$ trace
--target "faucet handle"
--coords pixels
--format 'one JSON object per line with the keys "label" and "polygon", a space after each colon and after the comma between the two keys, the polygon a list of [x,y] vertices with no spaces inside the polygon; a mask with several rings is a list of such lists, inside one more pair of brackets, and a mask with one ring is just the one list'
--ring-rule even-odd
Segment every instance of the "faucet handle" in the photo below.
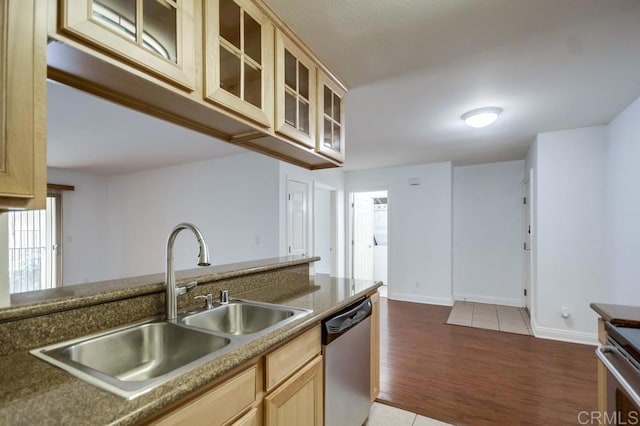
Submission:
{"label": "faucet handle", "polygon": [[210,294],[195,296],[194,299],[201,299],[201,298],[206,300],[206,308],[208,309],[212,309],[213,307],[213,298],[212,294],[208,293]]}
{"label": "faucet handle", "polygon": [[228,304],[229,302],[229,291],[227,290],[223,290],[221,291],[220,302],[222,304]]}
{"label": "faucet handle", "polygon": [[197,281],[193,281],[189,283],[182,287],[177,287],[176,290],[176,294],[179,295],[183,295],[187,293],[189,291],[193,289],[198,285]]}

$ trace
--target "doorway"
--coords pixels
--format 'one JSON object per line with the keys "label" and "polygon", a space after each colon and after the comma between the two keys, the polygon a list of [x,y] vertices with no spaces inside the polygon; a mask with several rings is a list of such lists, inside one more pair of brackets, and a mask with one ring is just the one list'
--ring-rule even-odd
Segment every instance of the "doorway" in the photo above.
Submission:
{"label": "doorway", "polygon": [[376,191],[372,192],[357,192],[351,193],[352,243],[352,275],[354,279],[382,281],[384,285],[380,290],[381,296],[386,297],[388,281],[388,196],[387,191]]}
{"label": "doorway", "polygon": [[287,253],[291,256],[297,255],[302,256],[306,256],[307,252],[307,206],[308,202],[307,183],[295,180],[289,179],[287,181]]}
{"label": "doorway", "polygon": [[314,204],[313,202],[314,216],[313,224],[314,230],[314,256],[318,256],[321,258],[313,264],[315,273],[326,274],[332,276],[336,276],[336,206],[336,192],[335,188],[318,183],[315,183],[314,190]]}

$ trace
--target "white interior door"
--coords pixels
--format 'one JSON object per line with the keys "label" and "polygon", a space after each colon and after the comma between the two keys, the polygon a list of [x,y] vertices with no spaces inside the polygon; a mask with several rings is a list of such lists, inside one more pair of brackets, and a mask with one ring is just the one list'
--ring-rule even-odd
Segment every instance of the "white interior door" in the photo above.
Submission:
{"label": "white interior door", "polygon": [[322,259],[314,263],[315,272],[325,274],[335,275],[333,269],[335,253],[334,208],[334,204],[332,199],[333,191],[327,189],[316,187],[314,193],[314,256],[318,256]]}
{"label": "white interior door", "polygon": [[287,180],[287,233],[288,255],[300,255],[305,256],[307,252],[307,184],[305,183],[293,180]]}
{"label": "white interior door", "polygon": [[373,279],[373,200],[369,194],[359,193],[355,193],[353,199],[353,278],[371,280]]}

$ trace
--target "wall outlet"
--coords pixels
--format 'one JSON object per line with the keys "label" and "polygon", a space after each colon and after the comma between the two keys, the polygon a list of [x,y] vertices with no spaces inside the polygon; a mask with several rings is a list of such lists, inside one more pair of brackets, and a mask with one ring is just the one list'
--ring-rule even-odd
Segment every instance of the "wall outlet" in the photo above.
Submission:
{"label": "wall outlet", "polygon": [[416,281],[415,286],[417,287],[415,288],[420,288],[421,284],[420,281]]}

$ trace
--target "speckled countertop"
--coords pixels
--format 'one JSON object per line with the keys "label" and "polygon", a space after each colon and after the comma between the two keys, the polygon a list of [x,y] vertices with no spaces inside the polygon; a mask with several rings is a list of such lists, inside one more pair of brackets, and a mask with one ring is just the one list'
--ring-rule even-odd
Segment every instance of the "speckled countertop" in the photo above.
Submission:
{"label": "speckled countertop", "polygon": [[[0,322],[14,319],[40,315],[45,315],[65,310],[98,304],[155,293],[163,291],[165,278],[164,273],[147,275],[83,284],[64,286],[59,288],[16,294],[11,296],[10,306],[0,308]],[[264,259],[176,271],[176,285],[181,286],[196,279],[198,283],[215,281],[268,271],[285,267],[306,264],[318,260],[318,257],[308,258],[297,256]]]}
{"label": "speckled countertop", "polygon": [[623,325],[633,327],[640,327],[640,307],[638,306],[617,305],[613,304],[591,303],[590,307],[596,312],[605,320],[617,325]]}
{"label": "speckled countertop", "polygon": [[[265,353],[277,345],[303,330],[317,323],[323,318],[379,287],[379,283],[318,275],[310,277],[311,283],[307,292],[274,302],[312,310],[311,314],[247,344],[179,377],[156,389],[131,401],[126,400],[88,384],[63,371],[35,358],[27,352],[20,352],[0,358],[0,425],[57,425],[61,424],[88,425],[114,424],[121,425],[133,424],[158,413],[161,409],[186,397],[199,387],[206,385],[248,361]],[[257,294],[253,299],[261,300]]]}

